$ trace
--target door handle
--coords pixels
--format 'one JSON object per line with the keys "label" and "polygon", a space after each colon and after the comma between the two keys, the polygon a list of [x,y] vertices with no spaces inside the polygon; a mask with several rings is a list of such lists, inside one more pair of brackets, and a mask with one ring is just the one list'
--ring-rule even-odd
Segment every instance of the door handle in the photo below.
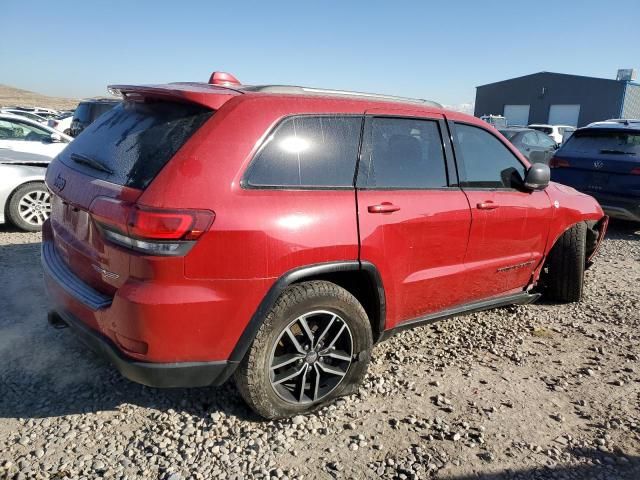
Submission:
{"label": "door handle", "polygon": [[382,202],[381,204],[368,206],[368,213],[391,213],[400,210],[400,207],[393,204],[389,202]]}
{"label": "door handle", "polygon": [[477,204],[477,208],[483,210],[491,210],[499,208],[499,205],[491,201],[486,201]]}

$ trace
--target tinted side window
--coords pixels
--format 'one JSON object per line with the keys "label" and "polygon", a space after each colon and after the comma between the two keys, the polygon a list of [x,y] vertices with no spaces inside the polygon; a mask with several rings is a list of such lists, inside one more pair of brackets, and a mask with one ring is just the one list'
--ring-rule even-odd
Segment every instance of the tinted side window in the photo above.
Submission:
{"label": "tinted side window", "polygon": [[428,120],[375,117],[370,120],[365,137],[358,176],[358,187],[367,188],[439,188],[448,186],[442,142],[437,121]]}
{"label": "tinted side window", "polygon": [[335,187],[352,187],[359,144],[362,121],[362,117],[310,116],[291,117],[282,122],[269,137],[249,169],[246,182],[252,186]]}
{"label": "tinted side window", "polygon": [[525,168],[504,144],[491,134],[483,129],[478,127],[461,124],[456,124],[457,152],[459,157],[460,177],[460,183],[462,187],[481,188],[511,188],[524,178]]}

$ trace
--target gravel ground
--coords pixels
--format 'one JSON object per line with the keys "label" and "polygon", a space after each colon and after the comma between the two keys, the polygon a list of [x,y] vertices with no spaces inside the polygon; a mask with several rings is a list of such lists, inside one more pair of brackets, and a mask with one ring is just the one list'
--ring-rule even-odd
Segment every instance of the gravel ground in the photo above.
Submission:
{"label": "gravel ground", "polygon": [[137,385],[120,377],[111,367],[85,349],[68,330],[54,330],[46,325],[46,309],[39,264],[39,234],[22,234],[0,226],[0,435],[0,478],[145,478],[179,480],[190,478],[292,478],[587,479],[640,479],[640,226],[614,221],[595,265],[587,272],[585,298],[579,305],[540,304],[504,308],[449,320],[401,334],[375,348],[370,374],[357,395],[341,400],[314,415],[273,422],[259,420],[244,406],[233,386],[187,390],[157,390]]}

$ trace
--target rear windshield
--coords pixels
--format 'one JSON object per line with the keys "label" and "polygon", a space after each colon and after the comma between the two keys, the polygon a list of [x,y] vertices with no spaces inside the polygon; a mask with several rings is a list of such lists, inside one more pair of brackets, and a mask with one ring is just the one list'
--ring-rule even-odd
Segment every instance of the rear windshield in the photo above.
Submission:
{"label": "rear windshield", "polygon": [[90,118],[90,108],[89,104],[85,103],[80,103],[74,112],[74,120],[84,123],[88,123]]}
{"label": "rear windshield", "polygon": [[109,182],[134,188],[144,189],[178,150],[213,114],[212,110],[193,104],[162,102],[147,103],[139,102],[124,102],[103,115],[82,132],[63,152],[60,157],[64,164],[86,174]]}
{"label": "rear windshield", "polygon": [[509,140],[511,141],[517,134],[519,132],[512,130],[499,130],[501,134]]}
{"label": "rear windshield", "polygon": [[551,134],[553,131],[553,129],[549,127],[535,126],[528,127],[542,132],[546,134]]}
{"label": "rear windshield", "polygon": [[615,132],[578,132],[573,134],[566,142],[562,148],[562,152],[567,153],[609,154],[630,155],[640,155],[640,133]]}
{"label": "rear windshield", "polygon": [[91,120],[94,121],[100,116],[113,108],[118,104],[115,103],[94,103],[93,106],[91,116]]}

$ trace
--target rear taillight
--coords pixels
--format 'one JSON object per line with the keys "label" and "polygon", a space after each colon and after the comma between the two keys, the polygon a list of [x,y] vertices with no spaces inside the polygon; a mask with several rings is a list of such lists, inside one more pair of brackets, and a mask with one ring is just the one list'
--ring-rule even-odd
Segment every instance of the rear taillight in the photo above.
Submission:
{"label": "rear taillight", "polygon": [[633,175],[640,175],[640,167],[635,167],[637,168],[633,168],[630,173]]}
{"label": "rear taillight", "polygon": [[570,167],[570,163],[567,160],[558,158],[557,157],[553,157],[550,161],[549,163],[549,167],[552,168],[559,168]]}
{"label": "rear taillight", "polygon": [[141,238],[165,240],[172,239],[197,240],[210,226],[213,220],[213,213],[209,211],[195,210],[174,210],[154,209],[135,205],[131,210],[127,224],[130,235]]}
{"label": "rear taillight", "polygon": [[90,209],[92,217],[100,228],[105,238],[113,243],[144,253],[152,255],[171,255],[176,256],[186,254],[201,235],[209,229],[215,217],[212,211],[186,209],[176,210],[152,208],[124,202],[110,198],[98,197],[92,203]]}

